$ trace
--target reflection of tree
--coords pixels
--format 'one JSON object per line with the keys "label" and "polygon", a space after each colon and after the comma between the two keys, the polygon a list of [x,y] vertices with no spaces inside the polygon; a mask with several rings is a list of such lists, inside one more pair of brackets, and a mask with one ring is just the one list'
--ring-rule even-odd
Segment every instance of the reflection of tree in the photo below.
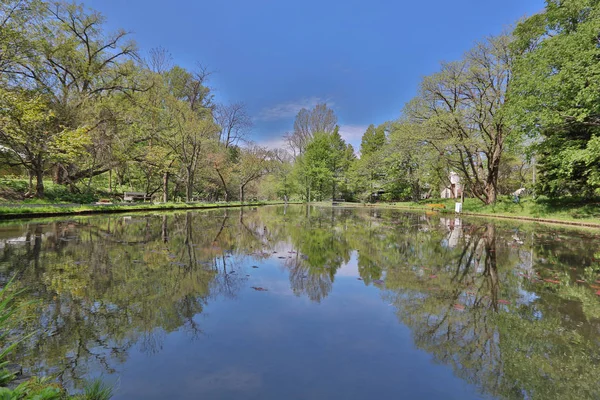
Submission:
{"label": "reflection of tree", "polygon": [[389,290],[385,295],[397,306],[399,319],[411,328],[416,345],[433,354],[437,361],[453,366],[456,374],[469,383],[478,385],[485,394],[511,399],[560,399],[597,398],[600,393],[595,383],[598,365],[597,335],[595,341],[586,340],[578,330],[566,330],[564,323],[554,316],[566,311],[550,308],[552,294],[543,291],[543,285],[538,288],[541,299],[531,306],[524,304],[506,305],[508,299],[519,299],[519,282],[513,271],[519,264],[518,250],[510,246],[510,241],[503,238],[501,242],[495,224],[467,226],[462,241],[443,258],[446,262],[436,261],[435,254],[440,248],[434,235],[421,239],[420,255],[428,254],[421,267],[414,267],[416,261],[409,256],[406,262],[387,270],[386,286]]}
{"label": "reflection of tree", "polygon": [[289,271],[289,277],[291,288],[296,295],[306,294],[311,301],[320,302],[331,292],[333,285],[335,270],[320,269],[313,267],[297,255],[286,261],[286,265]]}
{"label": "reflection of tree", "polygon": [[[588,286],[569,284],[582,273],[570,268],[577,263],[591,264],[594,250],[590,236],[540,228],[526,228],[516,233],[502,224],[460,222],[460,235],[454,235],[452,246],[448,246],[448,232],[437,217],[389,210],[360,209],[356,210],[293,206],[204,212],[168,213],[155,216],[84,218],[40,224],[9,225],[0,231],[0,280],[16,272],[31,298],[42,300],[27,306],[29,329],[38,331],[21,350],[22,363],[40,371],[57,373],[65,382],[81,378],[93,368],[108,372],[118,369],[134,345],[148,353],[160,352],[167,333],[180,329],[193,338],[202,338],[202,327],[197,316],[215,297],[234,297],[246,285],[247,263],[279,256],[288,273],[292,292],[318,302],[323,302],[332,290],[336,273],[356,253],[359,273],[366,285],[377,279],[385,280],[384,297],[396,307],[399,319],[412,330],[416,345],[434,355],[436,360],[452,366],[459,377],[480,387],[485,394],[505,398],[598,398],[600,307],[594,293]],[[532,277],[537,272],[541,278],[561,279],[561,285],[546,284]]]}
{"label": "reflection of tree", "polygon": [[[3,279],[18,271],[20,281],[27,285],[27,293],[41,301],[28,306],[28,312],[37,318],[28,320],[29,329],[37,332],[23,348],[22,362],[37,372],[56,373],[65,382],[76,381],[95,366],[110,373],[125,359],[130,348],[139,343],[141,350],[153,353],[160,350],[164,334],[181,328],[195,338],[203,332],[194,317],[201,312],[209,299],[223,291],[232,296],[242,285],[243,277],[231,274],[231,266],[222,269],[212,263],[219,256],[225,261],[239,238],[236,233],[226,232],[220,236],[216,234],[221,227],[213,219],[193,212],[156,217],[126,218],[112,217],[85,219],[67,223],[33,224],[21,226],[15,237],[25,236],[23,243],[6,243],[0,258]],[[227,281],[226,289],[218,281]],[[243,231],[236,226],[234,230]]]}
{"label": "reflection of tree", "polygon": [[[351,249],[347,229],[346,219],[347,215],[343,213],[337,213],[332,209],[327,212],[322,209],[318,209],[311,212],[307,211],[303,218],[297,220],[297,216],[288,211],[286,217],[295,221],[299,228],[289,230],[289,239],[295,249],[291,258],[286,261],[289,272],[290,285],[296,295],[305,294],[312,300],[319,302],[329,294],[332,288],[336,271],[345,263],[350,260]],[[307,210],[311,207],[307,206]]]}

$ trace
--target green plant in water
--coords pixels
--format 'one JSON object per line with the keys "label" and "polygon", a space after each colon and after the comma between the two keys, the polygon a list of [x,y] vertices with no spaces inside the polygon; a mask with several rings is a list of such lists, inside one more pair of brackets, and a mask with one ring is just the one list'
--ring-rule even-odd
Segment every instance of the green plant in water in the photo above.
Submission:
{"label": "green plant in water", "polygon": [[14,378],[14,374],[7,369],[8,362],[5,357],[18,345],[19,341],[14,341],[9,345],[5,345],[9,334],[8,324],[17,310],[15,303],[15,299],[18,293],[11,292],[12,280],[0,290],[0,370],[0,386],[6,385],[9,382]]}
{"label": "green plant in water", "polygon": [[12,278],[0,291],[0,400],[61,400],[65,399],[88,400],[109,400],[113,395],[114,388],[98,380],[93,381],[86,386],[82,394],[72,397],[59,385],[52,382],[47,377],[41,378],[35,377],[19,385],[13,389],[3,387],[15,379],[15,374],[7,369],[8,363],[6,359],[9,353],[22,341],[28,337],[26,336],[16,340],[12,339],[10,346],[5,344],[9,338],[12,319],[19,308],[15,300],[21,291],[12,291],[13,282]]}
{"label": "green plant in water", "polygon": [[82,395],[75,398],[81,400],[109,400],[113,395],[114,387],[106,384],[100,380],[95,380],[86,386]]}
{"label": "green plant in water", "polygon": [[59,400],[68,398],[64,390],[59,385],[51,383],[48,378],[33,378],[28,381],[21,384],[13,390],[6,388],[0,388],[0,400],[19,400],[23,399],[40,400]]}

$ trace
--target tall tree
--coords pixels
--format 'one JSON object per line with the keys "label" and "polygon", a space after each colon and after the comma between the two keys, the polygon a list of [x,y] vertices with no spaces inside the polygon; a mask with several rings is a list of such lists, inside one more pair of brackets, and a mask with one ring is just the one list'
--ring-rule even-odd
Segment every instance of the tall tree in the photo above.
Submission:
{"label": "tall tree", "polygon": [[498,179],[503,152],[515,133],[509,125],[503,112],[507,90],[510,84],[512,73],[512,60],[509,46],[512,40],[510,36],[498,36],[477,44],[461,61],[443,64],[440,72],[425,78],[422,83],[418,97],[407,106],[405,112],[412,122],[425,125],[424,133],[428,142],[445,158],[452,169],[461,174],[469,191],[486,204],[495,203],[498,193]]}
{"label": "tall tree", "polygon": [[304,153],[296,159],[293,176],[303,190],[305,199],[309,201],[315,196],[320,200],[331,194],[333,200],[336,198],[337,189],[341,183],[345,183],[345,177],[350,165],[354,159],[354,154],[352,146],[346,144],[340,135],[337,126],[332,133],[317,132],[307,145]]}
{"label": "tall tree", "polygon": [[[127,33],[121,30],[109,36],[103,34],[102,29],[105,20],[98,12],[86,12],[82,6],[60,2],[42,3],[43,11],[36,16],[32,15],[31,24],[28,31],[30,47],[10,63],[2,64],[0,72],[6,80],[8,87],[26,87],[44,94],[49,108],[52,112],[56,121],[52,135],[65,129],[75,132],[84,128],[91,136],[90,152],[110,148],[99,141],[110,139],[99,128],[105,120],[105,104],[101,100],[114,93],[127,91],[135,88],[135,83],[131,79],[134,64],[127,61],[135,57],[136,45],[132,42],[126,40]],[[82,170],[72,165],[62,166],[59,170],[59,180],[74,182],[82,178],[105,172],[112,161],[109,156],[99,156],[89,170]]]}
{"label": "tall tree", "polygon": [[386,142],[385,126],[381,126],[376,128],[372,123],[363,135],[361,142],[360,152],[362,156],[368,156],[373,153],[383,148]]}
{"label": "tall tree", "polygon": [[185,195],[186,201],[191,201],[193,197],[195,181],[196,175],[201,165],[205,164],[206,158],[211,151],[216,142],[219,130],[218,126],[213,122],[212,118],[203,118],[196,112],[190,108],[188,104],[175,100],[171,108],[173,113],[174,126],[173,135],[169,137],[164,138],[167,146],[171,148],[177,160],[181,167],[185,189]]}
{"label": "tall tree", "polygon": [[211,157],[212,163],[216,177],[215,181],[223,190],[226,202],[232,197],[230,192],[232,184],[240,154],[239,142],[245,139],[253,125],[252,120],[247,111],[245,104],[241,103],[233,103],[231,104],[218,104],[215,108],[214,114],[215,120],[220,127],[219,140],[220,146]]}
{"label": "tall tree", "polygon": [[248,184],[257,180],[264,176],[272,170],[273,158],[270,152],[266,149],[262,147],[254,145],[250,145],[250,146],[241,150],[240,159],[237,169],[239,176],[239,198],[242,203],[245,201],[245,190]]}
{"label": "tall tree", "polygon": [[509,106],[516,126],[535,137],[538,144],[536,158],[540,164],[540,188],[543,193],[553,196],[566,195],[589,196],[600,195],[600,73],[598,37],[600,30],[600,0],[546,0],[546,11],[536,15],[519,24],[515,31],[516,41],[513,48],[518,56],[515,65],[515,76],[511,89]]}
{"label": "tall tree", "polygon": [[4,147],[3,155],[7,157],[6,163],[23,167],[28,171],[30,178],[29,194],[34,194],[31,185],[32,177],[36,178],[35,196],[39,198],[44,197],[44,175],[51,161],[71,162],[80,157],[86,155],[85,146],[89,144],[89,137],[86,131],[72,131],[55,126],[57,122],[53,112],[48,108],[45,97],[35,92],[29,92],[16,89],[9,91],[0,88],[0,144]]}
{"label": "tall tree", "polygon": [[308,144],[316,133],[332,133],[337,125],[337,118],[333,110],[329,108],[324,103],[318,104],[311,110],[303,108],[299,111],[295,119],[293,133],[287,135],[286,138],[288,145],[295,155],[301,155],[305,150]]}
{"label": "tall tree", "polygon": [[[33,44],[30,40],[31,36],[29,33],[36,21],[44,16],[44,7],[42,1],[32,0],[2,0],[0,3],[0,70],[9,70],[24,56],[28,54]],[[3,79],[0,76],[0,83]]]}
{"label": "tall tree", "polygon": [[247,137],[248,134],[253,125],[252,120],[248,113],[244,103],[234,103],[230,104],[218,104],[215,108],[214,115],[216,122],[221,127],[220,136],[220,142],[227,148],[233,145],[237,145],[242,140]]}

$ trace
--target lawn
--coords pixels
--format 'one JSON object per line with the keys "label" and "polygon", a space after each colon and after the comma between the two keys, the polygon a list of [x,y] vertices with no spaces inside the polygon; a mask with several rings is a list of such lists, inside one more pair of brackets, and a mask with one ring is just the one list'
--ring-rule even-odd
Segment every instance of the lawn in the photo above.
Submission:
{"label": "lawn", "polygon": [[[463,213],[527,219],[536,219],[561,222],[588,224],[600,224],[600,200],[594,201],[585,201],[571,198],[567,199],[552,200],[540,197],[536,199],[530,197],[522,198],[517,204],[509,196],[502,196],[495,204],[487,205],[477,199],[465,199],[463,206]],[[425,210],[434,210],[446,213],[454,213],[456,199],[430,199],[417,202],[398,202],[369,204],[368,206],[388,208],[407,208]],[[347,203],[348,206],[355,203]]]}

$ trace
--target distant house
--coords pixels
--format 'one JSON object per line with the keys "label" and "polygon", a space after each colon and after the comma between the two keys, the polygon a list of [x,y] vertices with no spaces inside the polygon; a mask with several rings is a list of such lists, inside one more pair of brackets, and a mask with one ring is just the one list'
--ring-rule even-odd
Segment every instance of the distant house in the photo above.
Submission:
{"label": "distant house", "polygon": [[440,197],[444,199],[455,198],[460,198],[463,192],[463,188],[460,183],[460,179],[459,175],[454,172],[450,172],[450,179],[451,185],[444,188],[441,192]]}
{"label": "distant house", "polygon": [[447,187],[441,191],[440,197],[443,199],[453,198],[453,194],[451,189]]}

